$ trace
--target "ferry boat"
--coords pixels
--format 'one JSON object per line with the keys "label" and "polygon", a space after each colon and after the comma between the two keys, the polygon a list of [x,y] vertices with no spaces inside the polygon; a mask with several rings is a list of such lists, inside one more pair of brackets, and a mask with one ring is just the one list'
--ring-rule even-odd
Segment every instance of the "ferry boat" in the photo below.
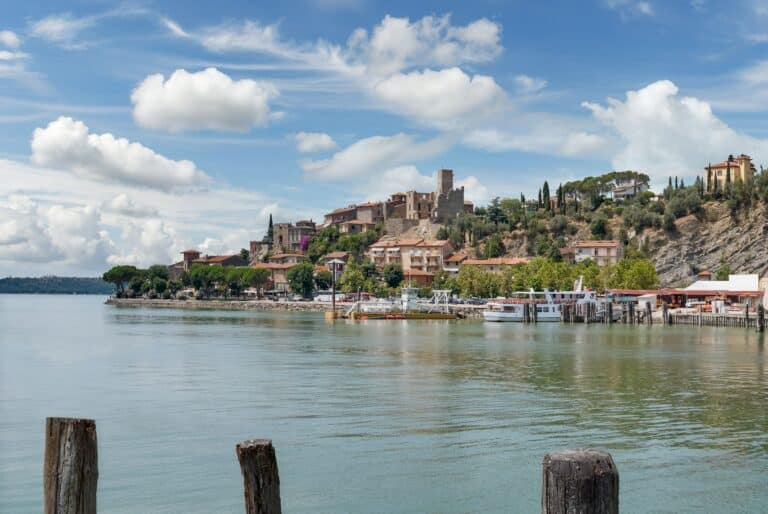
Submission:
{"label": "ferry boat", "polygon": [[[485,321],[500,322],[521,322],[526,321],[526,309],[528,309],[528,320],[540,322],[557,322],[562,320],[562,306],[566,304],[575,305],[577,310],[583,312],[588,304],[594,305],[597,316],[601,315],[602,311],[595,292],[582,290],[553,292],[546,289],[542,292],[522,291],[511,294],[511,298],[498,299],[488,302],[487,309],[483,311],[483,317]],[[535,313],[530,310],[535,308]]]}

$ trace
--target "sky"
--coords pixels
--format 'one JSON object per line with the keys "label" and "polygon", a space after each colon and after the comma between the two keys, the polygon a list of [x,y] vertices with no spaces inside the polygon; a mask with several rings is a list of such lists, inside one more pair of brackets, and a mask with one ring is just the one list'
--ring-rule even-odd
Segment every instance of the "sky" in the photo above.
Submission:
{"label": "sky", "polygon": [[768,0],[634,0],[418,2],[359,0],[303,0],[274,2],[46,1],[7,2],[0,18],[0,276],[97,275],[112,265],[170,263],[187,247],[211,254],[236,252],[264,234],[270,213],[276,221],[321,220],[324,212],[359,201],[384,199],[392,192],[410,189],[433,191],[437,168],[452,168],[467,198],[481,205],[498,196],[532,195],[547,180],[553,189],[561,182],[615,170],[633,169],[649,174],[657,188],[674,175],[692,181],[709,162],[723,161],[729,154],[748,153],[758,166],[768,162]]}

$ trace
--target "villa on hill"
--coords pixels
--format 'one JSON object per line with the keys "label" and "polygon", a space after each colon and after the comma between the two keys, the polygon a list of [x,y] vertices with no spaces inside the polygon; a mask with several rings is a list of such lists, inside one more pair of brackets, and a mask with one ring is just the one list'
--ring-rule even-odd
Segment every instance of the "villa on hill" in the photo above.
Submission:
{"label": "villa on hill", "polygon": [[742,154],[734,158],[731,154],[726,161],[714,164],[710,164],[704,168],[704,174],[703,178],[706,185],[706,191],[712,191],[716,189],[724,190],[727,183],[738,180],[745,182],[754,177],[756,170],[754,165],[750,156]]}

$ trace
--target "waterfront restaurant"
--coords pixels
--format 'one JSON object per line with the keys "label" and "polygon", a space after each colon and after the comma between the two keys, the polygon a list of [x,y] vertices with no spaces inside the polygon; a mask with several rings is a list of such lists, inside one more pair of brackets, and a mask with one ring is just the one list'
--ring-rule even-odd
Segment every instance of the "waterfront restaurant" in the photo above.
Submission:
{"label": "waterfront restaurant", "polygon": [[714,300],[722,300],[730,304],[744,304],[754,308],[759,304],[763,294],[759,287],[759,276],[755,274],[731,274],[727,280],[699,280],[684,289],[677,291],[684,296],[683,306],[686,302],[697,301],[708,303]]}

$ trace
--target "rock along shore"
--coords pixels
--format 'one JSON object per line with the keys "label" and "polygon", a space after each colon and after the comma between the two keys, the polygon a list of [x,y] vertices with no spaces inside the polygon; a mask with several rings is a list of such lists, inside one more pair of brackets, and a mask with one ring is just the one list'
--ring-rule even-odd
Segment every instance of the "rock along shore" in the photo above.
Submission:
{"label": "rock along shore", "polygon": [[[300,312],[326,312],[331,310],[331,304],[327,302],[304,302],[260,300],[222,300],[218,299],[200,300],[175,300],[132,298],[116,298],[110,297],[105,304],[122,307],[161,308],[204,310],[242,310],[265,311]],[[450,305],[450,312],[458,314],[466,318],[477,319],[482,317],[483,306],[471,305]],[[339,301],[336,305],[336,312],[346,312],[353,304]]]}

